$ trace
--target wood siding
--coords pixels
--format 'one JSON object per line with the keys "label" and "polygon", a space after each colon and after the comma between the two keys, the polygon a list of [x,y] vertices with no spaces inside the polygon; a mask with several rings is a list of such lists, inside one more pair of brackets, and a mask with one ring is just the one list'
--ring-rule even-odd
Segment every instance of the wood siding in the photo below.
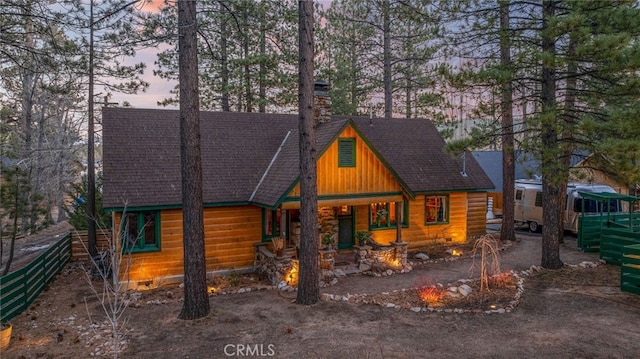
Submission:
{"label": "wood siding", "polygon": [[469,237],[475,237],[480,236],[486,233],[486,224],[487,202],[487,192],[472,192],[467,194],[468,200],[467,227],[468,228],[467,233]]}
{"label": "wood siding", "polygon": [[[343,138],[355,138],[356,154],[356,167],[338,167],[338,141],[333,142],[317,161],[318,181],[318,196],[345,196],[363,194],[399,193],[403,190],[391,173],[368,146],[351,127],[347,127],[338,137]],[[299,197],[300,189],[298,183],[290,193],[288,197]]]}
{"label": "wood siding", "polygon": [[[402,237],[403,241],[408,242],[411,248],[432,245],[438,243],[459,243],[467,241],[467,193],[449,193],[449,222],[446,224],[425,224],[425,195],[419,195],[413,200],[409,202],[409,219],[408,226],[402,228]],[[387,244],[396,240],[396,228],[391,229],[378,230],[372,230],[373,237],[376,242],[383,244]],[[368,231],[368,206],[356,206],[356,231]]]}
{"label": "wood siding", "polygon": [[629,193],[629,186],[619,182],[609,174],[595,168],[598,164],[593,164],[591,157],[589,157],[582,161],[572,168],[570,170],[570,181],[587,182],[607,185],[613,188],[617,193],[628,195]]}
{"label": "wood siding", "polygon": [[[71,232],[71,241],[72,239],[71,248],[72,253],[71,256],[71,260],[89,260],[88,249],[88,233],[86,230],[82,231],[75,230]],[[96,237],[96,245],[98,252],[109,251],[112,235],[110,230],[97,230]]]}
{"label": "wood siding", "polygon": [[[262,235],[261,223],[262,219],[262,212],[259,207],[251,206],[236,206],[230,207],[204,208],[205,253],[208,272],[220,270],[241,269],[253,266],[254,254],[254,243],[261,241]],[[160,215],[161,221],[160,231],[161,250],[154,252],[134,253],[129,256],[131,260],[129,265],[128,278],[131,284],[142,283],[160,284],[164,281],[181,277],[183,273],[183,241],[182,210],[163,210]],[[121,267],[121,281],[128,281],[124,275],[127,263],[123,263]],[[115,228],[119,227],[120,219],[117,215]]]}

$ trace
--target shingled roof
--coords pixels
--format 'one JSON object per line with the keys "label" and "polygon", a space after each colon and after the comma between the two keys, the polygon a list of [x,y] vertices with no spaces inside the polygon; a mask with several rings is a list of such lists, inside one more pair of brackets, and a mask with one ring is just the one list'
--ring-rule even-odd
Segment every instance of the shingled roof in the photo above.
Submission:
{"label": "shingled roof", "polygon": [[352,118],[365,135],[382,155],[413,193],[424,193],[436,191],[468,191],[481,189],[486,190],[494,187],[491,181],[470,153],[453,158],[446,150],[446,143],[431,121],[420,119],[370,119],[366,117],[356,117]]}
{"label": "shingled roof", "polygon": [[[276,205],[297,182],[299,173],[298,116],[294,115],[218,112],[201,112],[201,123],[203,184],[203,199],[206,205],[241,204],[252,203],[271,207]],[[104,167],[103,204],[104,208],[143,207],[179,207],[181,202],[179,112],[175,110],[163,110],[116,108],[104,108],[103,113],[103,163]],[[471,156],[467,155],[466,166],[468,177],[461,176],[462,160],[453,158],[445,152],[445,143],[430,121],[398,119],[386,120],[374,120],[372,127],[367,118],[334,117],[330,123],[319,125],[317,129],[317,153],[322,153],[347,125],[352,125],[396,176],[407,192],[416,193],[439,191],[470,191],[493,188],[491,182]]]}

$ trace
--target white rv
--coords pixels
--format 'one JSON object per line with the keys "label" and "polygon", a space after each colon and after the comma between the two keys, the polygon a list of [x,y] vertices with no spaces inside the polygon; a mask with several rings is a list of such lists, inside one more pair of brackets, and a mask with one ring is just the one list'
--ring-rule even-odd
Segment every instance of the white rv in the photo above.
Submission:
{"label": "white rv", "polygon": [[[612,193],[616,193],[614,189],[607,185],[573,182],[569,182],[567,189],[567,199],[563,222],[565,230],[577,233],[578,229],[578,217],[582,212],[584,207],[584,215],[592,215],[604,212],[617,213],[622,212],[622,208],[619,200],[614,200],[607,204],[600,203],[591,199],[583,199],[578,192],[588,193],[600,193],[605,192]],[[515,185],[514,218],[516,223],[528,225],[530,231],[535,232],[540,231],[543,224],[543,220],[542,205],[543,201],[542,194],[542,182],[539,180],[516,180]]]}

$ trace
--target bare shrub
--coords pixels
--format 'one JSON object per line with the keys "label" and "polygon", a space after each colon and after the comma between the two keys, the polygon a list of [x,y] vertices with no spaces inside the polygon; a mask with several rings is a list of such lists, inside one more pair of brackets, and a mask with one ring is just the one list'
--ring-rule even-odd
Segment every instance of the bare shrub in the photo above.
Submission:
{"label": "bare shrub", "polygon": [[[500,248],[498,240],[490,234],[485,234],[477,239],[473,248],[473,261],[471,271],[477,266],[480,271],[480,291],[489,290],[489,285],[490,277],[500,273],[500,263],[499,248]],[[475,260],[479,258],[479,264]]]}
{"label": "bare shrub", "polygon": [[[119,283],[120,278],[127,278],[132,260],[127,256],[131,251],[123,253],[122,247],[118,245],[115,234],[110,237],[106,236],[109,240],[106,248],[95,257],[89,256],[90,268],[84,272],[89,287],[93,294],[98,300],[110,326],[112,353],[114,359],[118,358],[120,351],[125,349],[122,345],[125,337],[125,329],[129,318],[124,315],[129,304],[129,283]],[[93,322],[86,298],[85,305],[89,319]],[[84,241],[80,241],[88,255],[89,249]],[[124,217],[127,212],[122,212]],[[94,280],[100,283],[96,284]]]}

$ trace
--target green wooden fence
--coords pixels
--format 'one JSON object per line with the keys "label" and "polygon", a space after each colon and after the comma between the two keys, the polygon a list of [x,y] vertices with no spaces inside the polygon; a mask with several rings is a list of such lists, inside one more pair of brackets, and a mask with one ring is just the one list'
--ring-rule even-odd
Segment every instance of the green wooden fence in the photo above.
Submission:
{"label": "green wooden fence", "polygon": [[632,245],[624,247],[622,260],[621,273],[621,290],[637,294],[640,294],[640,245]]}
{"label": "green wooden fence", "polygon": [[[607,214],[588,216],[582,216],[578,217],[578,227],[577,244],[580,249],[585,252],[596,252],[601,250],[601,243],[606,231],[611,230],[617,235],[621,233],[614,230],[620,228],[623,232],[630,233],[637,232],[640,228],[640,213],[633,213],[631,214]],[[633,234],[629,234],[630,238],[635,236]]]}
{"label": "green wooden fence", "polygon": [[10,320],[19,314],[29,306],[53,278],[57,274],[58,274],[71,258],[71,236],[68,234],[49,248],[26,266],[18,270],[0,278],[0,322],[5,322]]}
{"label": "green wooden fence", "polygon": [[578,227],[577,244],[580,249],[585,252],[597,252],[600,246],[601,230],[603,221],[607,221],[605,217],[597,215],[599,216],[582,216],[578,217]]}
{"label": "green wooden fence", "polygon": [[607,264],[621,265],[624,249],[627,246],[640,244],[640,232],[638,231],[638,227],[627,228],[613,227],[602,228],[600,248],[600,259],[605,260]]}

